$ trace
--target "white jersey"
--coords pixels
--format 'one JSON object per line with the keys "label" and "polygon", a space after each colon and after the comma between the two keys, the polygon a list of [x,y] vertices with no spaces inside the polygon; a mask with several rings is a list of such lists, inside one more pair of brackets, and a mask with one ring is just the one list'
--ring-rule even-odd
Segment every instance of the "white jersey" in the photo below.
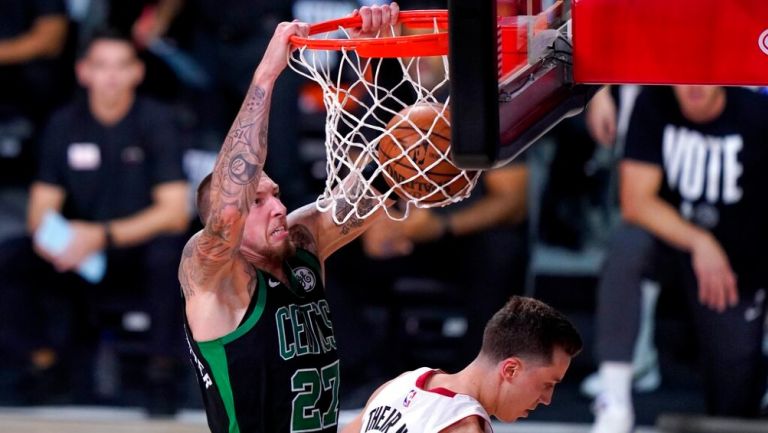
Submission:
{"label": "white jersey", "polygon": [[360,433],[436,433],[469,416],[480,416],[485,422],[485,433],[492,433],[489,415],[476,399],[467,395],[455,393],[444,388],[424,389],[427,379],[437,371],[424,367],[403,374],[386,385],[366,407]]}

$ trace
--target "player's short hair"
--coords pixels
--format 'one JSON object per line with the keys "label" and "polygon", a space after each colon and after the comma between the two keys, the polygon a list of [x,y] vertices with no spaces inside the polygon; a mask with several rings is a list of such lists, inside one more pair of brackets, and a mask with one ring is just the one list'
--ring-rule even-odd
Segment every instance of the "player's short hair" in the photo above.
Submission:
{"label": "player's short hair", "polygon": [[207,224],[207,220],[210,213],[211,201],[210,196],[212,173],[205,176],[198,186],[196,193],[196,204],[198,216],[203,225]]}
{"label": "player's short hair", "polygon": [[569,356],[574,356],[581,351],[583,343],[580,335],[573,325],[564,315],[548,305],[536,299],[526,297],[514,296],[488,321],[484,331],[481,354],[497,362],[510,357],[533,357],[542,359],[548,363],[552,361],[552,356],[556,347],[561,347]]}

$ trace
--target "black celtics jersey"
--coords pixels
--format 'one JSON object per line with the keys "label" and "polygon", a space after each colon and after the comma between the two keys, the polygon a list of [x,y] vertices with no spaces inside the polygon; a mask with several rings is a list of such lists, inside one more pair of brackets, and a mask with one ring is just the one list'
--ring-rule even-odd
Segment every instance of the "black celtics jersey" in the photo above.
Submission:
{"label": "black celtics jersey", "polygon": [[339,364],[328,302],[325,298],[318,258],[304,250],[297,250],[296,255],[285,263],[286,273],[291,280],[288,288],[268,273],[258,270],[258,285],[243,320],[237,328],[227,335],[212,341],[194,341],[186,323],[186,332],[192,361],[202,393],[211,432],[275,433],[302,432],[336,432],[338,414]]}

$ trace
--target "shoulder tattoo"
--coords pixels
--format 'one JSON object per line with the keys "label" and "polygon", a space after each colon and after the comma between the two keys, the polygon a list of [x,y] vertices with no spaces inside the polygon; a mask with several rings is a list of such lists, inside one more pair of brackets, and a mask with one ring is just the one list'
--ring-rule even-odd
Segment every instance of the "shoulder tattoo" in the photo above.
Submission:
{"label": "shoulder tattoo", "polygon": [[300,224],[296,224],[289,228],[289,235],[291,240],[296,247],[308,250],[314,250],[315,240],[310,231],[306,226]]}
{"label": "shoulder tattoo", "polygon": [[193,272],[191,264],[191,259],[197,243],[197,235],[187,242],[183,250],[178,272],[178,279],[181,286],[183,297],[188,298],[194,294],[194,291],[192,287],[192,277],[191,273]]}

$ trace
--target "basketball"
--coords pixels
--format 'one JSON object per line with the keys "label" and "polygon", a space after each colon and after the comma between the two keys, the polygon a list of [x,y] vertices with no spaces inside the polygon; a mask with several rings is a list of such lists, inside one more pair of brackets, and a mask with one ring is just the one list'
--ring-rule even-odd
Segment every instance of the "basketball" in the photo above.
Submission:
{"label": "basketball", "polygon": [[462,171],[449,160],[451,130],[448,121],[450,114],[446,108],[443,116],[443,105],[435,103],[420,103],[405,108],[395,115],[386,126],[390,133],[383,136],[379,143],[379,161],[383,166],[388,175],[384,176],[388,184],[395,188],[395,192],[403,199],[414,198],[418,199],[423,203],[436,203],[450,198],[463,191],[469,183],[467,177],[461,175]]}

